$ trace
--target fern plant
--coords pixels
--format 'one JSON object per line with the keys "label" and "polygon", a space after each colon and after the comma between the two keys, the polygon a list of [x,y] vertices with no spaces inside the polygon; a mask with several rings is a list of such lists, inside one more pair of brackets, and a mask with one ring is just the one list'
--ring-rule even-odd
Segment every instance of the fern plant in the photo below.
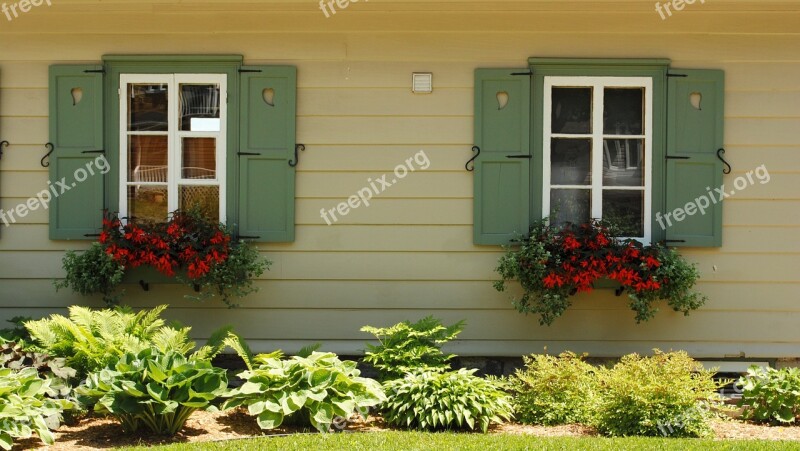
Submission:
{"label": "fern plant", "polygon": [[441,320],[429,316],[415,323],[406,321],[387,328],[378,328],[370,326],[363,327],[361,331],[373,334],[378,341],[378,345],[367,344],[365,361],[373,365],[380,373],[380,379],[384,381],[403,377],[407,373],[414,371],[429,370],[449,370],[449,361],[456,356],[441,353],[441,347],[446,343],[456,338],[462,331],[465,325],[464,320],[447,327],[441,324]]}
{"label": "fern plant", "polygon": [[[30,321],[25,324],[37,346],[51,356],[65,358],[67,365],[77,370],[80,377],[84,377],[111,364],[124,354],[130,352],[135,353],[148,348],[153,347],[162,352],[172,351],[185,355],[195,349],[195,343],[189,339],[190,327],[170,327],[160,316],[167,306],[163,305],[150,310],[143,310],[135,313],[128,308],[96,310],[78,306],[69,307],[69,318],[59,315],[54,315],[38,321]],[[197,351],[197,357],[210,358],[220,352],[222,345],[220,337]]]}

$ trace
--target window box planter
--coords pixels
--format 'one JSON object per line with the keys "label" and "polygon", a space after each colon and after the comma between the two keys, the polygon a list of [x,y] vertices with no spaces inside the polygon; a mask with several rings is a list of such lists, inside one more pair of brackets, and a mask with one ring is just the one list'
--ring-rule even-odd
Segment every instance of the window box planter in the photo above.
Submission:
{"label": "window box planter", "polygon": [[184,212],[176,211],[171,214],[169,222],[140,224],[132,222],[123,225],[119,218],[113,215],[104,217],[103,228],[99,241],[83,254],[68,253],[64,260],[67,278],[57,284],[57,288],[68,288],[85,295],[101,293],[106,303],[117,304],[121,295],[115,292],[120,283],[139,284],[147,292],[152,284],[184,283],[200,294],[192,298],[219,297],[228,307],[235,307],[233,300],[253,292],[252,279],[261,275],[272,263],[261,258],[256,249],[241,241],[236,242],[223,225],[208,219],[197,211]]}
{"label": "window box planter", "polygon": [[652,318],[658,310],[653,304],[664,299],[674,310],[687,314],[703,305],[707,299],[692,289],[700,275],[695,266],[685,261],[675,250],[659,244],[645,245],[636,240],[616,238],[619,229],[611,223],[596,221],[578,226],[569,224],[564,227],[549,226],[546,221],[539,221],[531,227],[529,236],[522,238],[518,247],[508,247],[496,270],[503,278],[494,285],[498,291],[504,292],[507,282],[516,281],[522,285],[523,296],[513,301],[515,308],[522,313],[538,314],[542,325],[550,325],[571,306],[573,295],[604,288],[614,289],[617,295],[627,294],[630,301],[629,305],[636,313],[636,322],[643,322]]}

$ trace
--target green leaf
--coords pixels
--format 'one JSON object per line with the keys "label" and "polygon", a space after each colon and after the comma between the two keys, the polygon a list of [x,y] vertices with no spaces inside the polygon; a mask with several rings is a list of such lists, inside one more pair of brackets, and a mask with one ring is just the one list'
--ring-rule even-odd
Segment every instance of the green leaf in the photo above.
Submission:
{"label": "green leaf", "polygon": [[278,427],[282,424],[284,417],[283,412],[274,412],[266,410],[259,414],[257,418],[257,422],[260,428],[265,430],[274,429]]}

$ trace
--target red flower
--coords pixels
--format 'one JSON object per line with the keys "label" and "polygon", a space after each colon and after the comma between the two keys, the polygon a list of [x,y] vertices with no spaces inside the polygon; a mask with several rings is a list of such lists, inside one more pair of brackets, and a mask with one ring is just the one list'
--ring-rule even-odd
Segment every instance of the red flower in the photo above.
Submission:
{"label": "red flower", "polygon": [[654,269],[660,267],[661,263],[656,259],[650,256],[648,256],[645,261],[647,265],[650,269]]}
{"label": "red flower", "polygon": [[579,242],[572,236],[570,235],[571,236],[566,236],[564,239],[563,246],[564,250],[565,250],[569,251],[579,249],[581,246]]}

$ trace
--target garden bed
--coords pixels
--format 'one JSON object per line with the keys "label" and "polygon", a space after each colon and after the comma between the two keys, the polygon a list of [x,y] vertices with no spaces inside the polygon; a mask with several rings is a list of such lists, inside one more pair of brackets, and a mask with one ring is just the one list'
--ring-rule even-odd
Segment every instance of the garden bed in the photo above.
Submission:
{"label": "garden bed", "polygon": [[[130,446],[149,446],[179,443],[201,443],[243,439],[266,436],[282,436],[317,432],[304,428],[284,426],[270,431],[262,431],[254,419],[241,409],[229,412],[213,413],[201,411],[193,413],[182,431],[174,437],[158,437],[144,431],[138,434],[126,435],[119,424],[111,419],[101,418],[87,418],[75,426],[63,426],[56,434],[56,444],[48,448],[36,438],[17,442],[13,450],[42,449],[54,450],[109,449]],[[800,427],[772,427],[736,421],[715,420],[712,425],[717,440],[800,440]],[[492,426],[489,434],[527,435],[537,437],[597,437],[598,433],[589,427],[578,425],[556,426],[552,427],[532,426],[510,423]],[[385,425],[380,417],[370,417],[367,421],[356,420],[349,423],[345,431],[352,433],[386,432],[392,430]]]}

